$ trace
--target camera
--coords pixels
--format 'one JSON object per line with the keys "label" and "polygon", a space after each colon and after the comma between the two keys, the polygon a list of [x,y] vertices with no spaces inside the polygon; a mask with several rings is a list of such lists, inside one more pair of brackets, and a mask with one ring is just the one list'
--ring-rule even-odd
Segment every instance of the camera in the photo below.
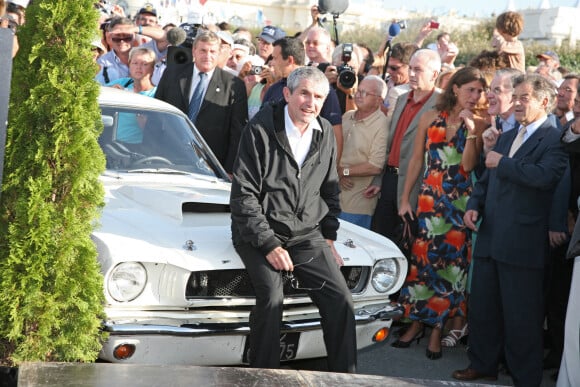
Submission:
{"label": "camera", "polygon": [[185,41],[181,44],[182,47],[191,48],[192,48],[193,44],[194,41],[197,35],[200,30],[206,30],[206,29],[203,25],[199,24],[188,23],[184,23],[179,26],[179,28],[183,29],[186,33],[186,37]]}
{"label": "camera", "polygon": [[248,74],[249,75],[261,75],[263,70],[262,66],[258,66],[252,65],[250,70]]}
{"label": "camera", "polygon": [[343,88],[350,89],[355,85],[357,78],[356,72],[347,63],[351,60],[353,51],[353,43],[344,43],[343,46],[342,58],[341,59],[343,63],[337,68],[338,76],[338,82]]}
{"label": "camera", "polygon": [[405,20],[400,20],[402,21],[397,21],[396,24],[398,24],[401,30],[402,29],[406,29],[407,27],[407,21]]}

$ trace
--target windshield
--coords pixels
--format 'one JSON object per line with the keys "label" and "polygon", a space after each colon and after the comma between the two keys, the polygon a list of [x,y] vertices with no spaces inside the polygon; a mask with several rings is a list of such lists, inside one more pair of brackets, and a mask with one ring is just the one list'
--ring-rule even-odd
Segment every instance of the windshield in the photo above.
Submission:
{"label": "windshield", "polygon": [[228,179],[225,172],[213,155],[208,151],[208,147],[197,132],[193,133],[191,125],[185,118],[176,114],[159,111],[148,111],[137,109],[130,109],[105,106],[101,108],[102,118],[104,129],[99,139],[99,143],[106,157],[106,169],[114,171],[136,173],[193,173]]}

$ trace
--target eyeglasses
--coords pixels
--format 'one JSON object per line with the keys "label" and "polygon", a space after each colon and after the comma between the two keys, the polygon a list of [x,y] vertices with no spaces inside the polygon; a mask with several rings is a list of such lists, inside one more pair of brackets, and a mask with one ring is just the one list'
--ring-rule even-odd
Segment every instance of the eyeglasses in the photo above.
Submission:
{"label": "eyeglasses", "polygon": [[[290,285],[293,289],[298,290],[309,291],[320,290],[325,286],[326,282],[326,280],[324,280],[320,287],[314,288],[308,288],[300,287],[300,283],[298,279],[294,276],[293,272],[288,272],[287,271],[286,276],[290,282]],[[315,257],[311,257],[310,259],[305,262],[299,263],[294,265],[294,268],[310,263],[315,259]]]}
{"label": "eyeglasses", "polygon": [[133,41],[134,40],[134,36],[132,35],[123,35],[119,36],[111,37],[111,40],[116,43],[125,42],[129,43]]}
{"label": "eyeglasses", "polygon": [[388,68],[389,69],[393,71],[398,71],[402,66],[403,68],[403,65],[397,66],[389,65]]}
{"label": "eyeglasses", "polygon": [[357,94],[364,98],[366,98],[366,96],[377,96],[379,95],[368,92],[364,90],[359,89],[355,92],[355,96]]}

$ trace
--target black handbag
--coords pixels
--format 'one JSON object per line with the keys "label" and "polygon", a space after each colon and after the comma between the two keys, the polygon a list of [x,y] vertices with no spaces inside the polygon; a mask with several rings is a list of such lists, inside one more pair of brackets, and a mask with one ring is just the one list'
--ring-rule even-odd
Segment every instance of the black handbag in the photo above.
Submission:
{"label": "black handbag", "polygon": [[401,223],[400,228],[399,237],[397,243],[398,246],[407,259],[411,256],[413,246],[418,230],[418,221],[416,216],[412,219],[407,213],[403,222]]}

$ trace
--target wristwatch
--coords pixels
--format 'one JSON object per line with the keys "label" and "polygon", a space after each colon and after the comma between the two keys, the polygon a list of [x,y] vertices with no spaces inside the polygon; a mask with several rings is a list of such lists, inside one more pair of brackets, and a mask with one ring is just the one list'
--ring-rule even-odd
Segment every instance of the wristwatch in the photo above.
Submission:
{"label": "wristwatch", "polygon": [[343,168],[343,176],[349,176],[350,173],[349,168]]}

